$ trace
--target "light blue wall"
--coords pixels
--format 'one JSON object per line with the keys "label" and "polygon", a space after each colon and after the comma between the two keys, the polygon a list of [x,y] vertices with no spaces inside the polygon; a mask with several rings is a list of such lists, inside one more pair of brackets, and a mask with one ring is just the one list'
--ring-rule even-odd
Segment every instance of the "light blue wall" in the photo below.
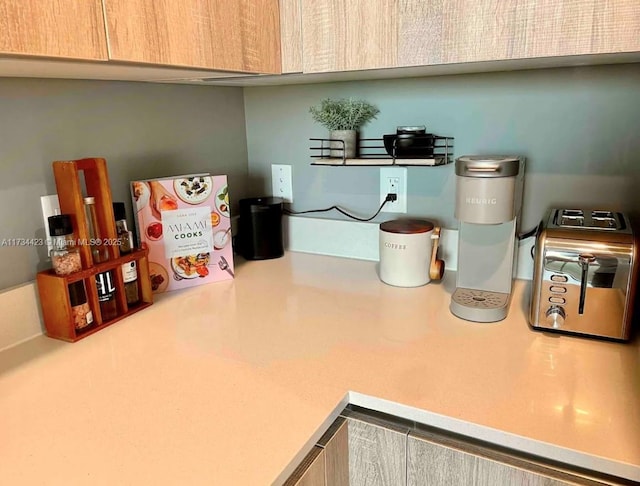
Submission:
{"label": "light blue wall", "polygon": [[[294,210],[325,207],[336,203],[361,215],[371,215],[378,208],[379,168],[339,168],[310,166],[308,138],[326,136],[325,130],[311,120],[308,108],[326,97],[359,97],[375,103],[381,110],[379,118],[363,128],[362,136],[371,138],[394,132],[397,125],[426,125],[429,132],[455,137],[455,155],[501,153],[527,156],[523,227],[535,226],[548,208],[553,206],[610,208],[624,211],[640,210],[640,64],[463,75],[393,80],[270,87],[245,88],[245,108],[249,161],[250,189],[254,195],[270,193],[270,163],[284,163],[293,165]],[[409,168],[409,215],[433,217],[448,227],[458,226],[453,216],[454,186],[453,165],[433,168]],[[330,213],[319,217],[341,218],[340,214]],[[392,219],[389,214],[379,216],[376,221]]]}
{"label": "light blue wall", "polygon": [[[56,160],[71,160],[86,157],[104,157],[107,161],[113,198],[127,203],[130,224],[133,218],[130,209],[129,180],[206,171],[228,175],[232,198],[236,200],[244,196],[247,182],[247,157],[242,88],[229,88],[123,82],[35,79],[6,79],[0,79],[0,238],[42,238],[46,235],[40,207],[40,196],[56,193],[51,163]],[[36,271],[49,267],[45,246],[0,247],[0,289],[34,279]]]}
{"label": "light blue wall", "polygon": [[[241,197],[270,193],[270,163],[293,165],[295,209],[319,208],[336,203],[362,215],[372,214],[378,206],[378,169],[310,167],[308,138],[326,136],[324,129],[312,122],[307,108],[325,97],[362,96],[381,108],[380,118],[364,128],[363,135],[370,138],[393,132],[398,124],[425,124],[434,133],[455,136],[456,155],[476,153],[517,153],[528,157],[523,227],[535,225],[548,206],[595,206],[640,211],[640,64],[377,81],[252,88],[231,88],[92,81],[21,79],[0,79],[0,238],[37,238],[45,235],[40,213],[39,196],[56,192],[51,170],[51,161],[92,156],[106,157],[109,167],[114,198],[128,201],[128,180],[198,171],[228,173],[234,206]],[[453,216],[454,179],[453,166],[409,169],[409,214],[437,218],[448,227],[457,226]],[[32,247],[4,248],[0,248],[0,289],[34,279],[35,271],[46,266],[46,250]],[[394,217],[384,214],[377,221]],[[322,217],[341,218],[336,213]]]}

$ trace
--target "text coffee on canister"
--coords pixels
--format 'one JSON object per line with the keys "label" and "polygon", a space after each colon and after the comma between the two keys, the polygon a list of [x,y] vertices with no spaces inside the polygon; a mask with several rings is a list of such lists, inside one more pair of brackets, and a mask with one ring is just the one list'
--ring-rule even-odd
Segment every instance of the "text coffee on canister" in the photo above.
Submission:
{"label": "text coffee on canister", "polygon": [[433,242],[431,238],[435,226],[433,222],[421,219],[397,219],[380,224],[379,235],[380,271],[380,279],[390,285],[402,287],[416,287],[430,283],[429,268]]}

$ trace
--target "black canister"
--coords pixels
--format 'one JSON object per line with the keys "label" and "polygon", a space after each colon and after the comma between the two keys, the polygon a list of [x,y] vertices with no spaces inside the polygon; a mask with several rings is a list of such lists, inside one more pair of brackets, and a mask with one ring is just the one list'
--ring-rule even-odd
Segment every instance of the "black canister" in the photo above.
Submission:
{"label": "black canister", "polygon": [[257,260],[278,258],[284,255],[283,233],[282,222],[283,199],[274,197],[255,198],[243,199],[239,201],[240,212],[239,229],[239,250],[243,257],[249,260]]}

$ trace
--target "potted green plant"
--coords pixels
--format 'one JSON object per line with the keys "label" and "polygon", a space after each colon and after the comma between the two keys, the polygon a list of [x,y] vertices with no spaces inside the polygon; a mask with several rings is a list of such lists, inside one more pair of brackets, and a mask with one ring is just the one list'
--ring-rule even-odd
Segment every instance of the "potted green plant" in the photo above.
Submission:
{"label": "potted green plant", "polygon": [[330,157],[343,157],[343,145],[345,158],[355,158],[357,151],[357,136],[359,128],[375,118],[380,111],[377,107],[365,101],[351,98],[333,100],[328,98],[321,101],[320,106],[311,106],[310,111],[314,120],[330,130]]}

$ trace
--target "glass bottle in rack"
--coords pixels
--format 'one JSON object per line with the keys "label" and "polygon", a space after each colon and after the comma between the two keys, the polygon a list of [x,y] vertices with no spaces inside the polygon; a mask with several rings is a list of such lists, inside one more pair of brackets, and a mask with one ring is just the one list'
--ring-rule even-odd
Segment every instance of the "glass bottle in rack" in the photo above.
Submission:
{"label": "glass bottle in rack", "polygon": [[[124,203],[120,202],[114,202],[113,205],[117,234],[119,242],[119,246],[121,254],[126,254],[131,252],[134,247],[132,232],[127,227],[125,207]],[[139,301],[139,296],[137,268],[136,260],[121,265],[121,269],[124,283],[126,299],[128,305],[136,305]]]}
{"label": "glass bottle in rack", "polygon": [[81,280],[71,283],[68,287],[71,310],[74,326],[77,331],[81,331],[87,329],[93,322],[93,314],[88,302],[84,285],[84,281]]}
{"label": "glass bottle in rack", "polygon": [[107,271],[98,274],[95,276],[98,295],[98,299],[103,323],[104,322],[114,319],[118,315],[116,298],[116,290],[112,271]]}
{"label": "glass bottle in rack", "polygon": [[80,243],[90,245],[92,258],[94,264],[106,261],[108,260],[107,248],[102,239],[97,217],[94,197],[84,197],[85,211],[85,216],[88,232],[89,241]]}
{"label": "glass bottle in rack", "polygon": [[48,218],[49,233],[52,238],[52,249],[50,253],[51,262],[55,273],[61,276],[67,275],[81,270],[82,269],[79,251],[71,239],[73,232],[71,218],[67,213],[62,215],[55,215]]}
{"label": "glass bottle in rack", "polygon": [[[90,245],[92,258],[94,264],[104,262],[108,260],[107,248],[102,239],[97,216],[94,197],[90,196],[84,198],[85,210],[85,216],[87,225],[89,241],[82,243]],[[98,295],[98,299],[103,323],[117,317],[118,311],[117,312],[116,291],[114,277],[112,271],[106,271],[95,275],[96,284]]]}

